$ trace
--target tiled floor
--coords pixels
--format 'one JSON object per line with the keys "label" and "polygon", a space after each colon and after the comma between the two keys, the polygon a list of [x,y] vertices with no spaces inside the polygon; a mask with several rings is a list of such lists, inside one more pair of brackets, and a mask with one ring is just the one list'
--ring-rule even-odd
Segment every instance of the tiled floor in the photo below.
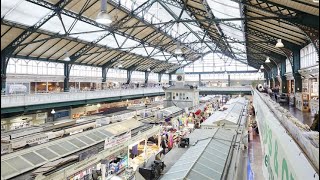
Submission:
{"label": "tiled floor", "polygon": [[289,110],[290,113],[299,120],[303,123],[308,125],[311,126],[313,121],[313,117],[312,117],[310,112],[303,112],[296,108],[292,106],[290,106],[286,104],[285,105],[281,104],[282,107],[288,110]]}
{"label": "tiled floor", "polygon": [[253,137],[253,141],[250,141],[249,144],[249,152],[248,150],[249,159],[252,170],[254,174],[254,180],[264,180],[265,178],[263,177],[262,168],[263,158],[259,135],[254,135]]}

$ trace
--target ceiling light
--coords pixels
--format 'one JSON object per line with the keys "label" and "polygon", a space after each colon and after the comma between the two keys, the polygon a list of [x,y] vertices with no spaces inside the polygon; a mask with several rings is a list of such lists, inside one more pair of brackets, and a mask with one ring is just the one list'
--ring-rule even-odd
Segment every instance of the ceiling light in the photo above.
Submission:
{"label": "ceiling light", "polygon": [[167,71],[166,69],[165,73],[169,73],[168,69]]}
{"label": "ceiling light", "polygon": [[270,63],[271,62],[269,57],[267,57],[265,61],[265,63]]}
{"label": "ceiling light", "polygon": [[183,54],[183,53],[179,45],[177,45],[177,47],[175,51],[175,54],[179,54],[177,55]]}
{"label": "ceiling light", "polygon": [[264,68],[263,64],[262,66],[261,64],[260,69],[263,70]]}
{"label": "ceiling light", "polygon": [[151,71],[150,67],[149,69],[148,67],[147,71]]}
{"label": "ceiling light", "polygon": [[121,63],[120,65],[119,63],[118,68],[122,68],[123,67]]}
{"label": "ceiling light", "polygon": [[52,108],[51,114],[55,114],[55,110],[53,109]]}
{"label": "ceiling light", "polygon": [[284,44],[283,44],[281,39],[279,39],[278,38],[277,43],[275,47],[280,48],[284,47]]}
{"label": "ceiling light", "polygon": [[112,19],[110,15],[107,12],[107,0],[101,0],[101,10],[98,14],[96,18],[96,22],[99,22],[97,23],[108,25],[112,23]]}
{"label": "ceiling light", "polygon": [[67,56],[62,60],[67,61],[71,61],[70,57],[68,56]]}

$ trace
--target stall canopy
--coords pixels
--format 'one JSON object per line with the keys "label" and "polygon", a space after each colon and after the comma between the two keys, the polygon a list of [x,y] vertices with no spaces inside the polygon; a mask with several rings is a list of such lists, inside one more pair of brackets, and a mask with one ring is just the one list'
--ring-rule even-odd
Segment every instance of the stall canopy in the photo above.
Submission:
{"label": "stall canopy", "polygon": [[162,180],[171,180],[196,179],[209,180],[220,179],[223,175],[225,167],[228,157],[230,148],[235,136],[236,132],[233,130],[227,130],[219,128],[215,133],[212,138],[207,138],[203,140],[199,140],[194,146],[192,145],[181,157],[170,169],[163,177]]}
{"label": "stall canopy", "polygon": [[[143,124],[137,121],[135,122],[129,120],[118,123],[113,124],[112,126],[107,126],[98,128],[78,134],[56,140],[43,144],[25,149],[16,152],[1,156],[1,179],[8,179],[31,170],[41,166],[47,163],[72,154],[82,150],[93,146],[104,141],[108,137],[117,135],[126,131],[129,129],[135,129],[141,126]],[[115,131],[114,128],[120,126],[122,131]]]}
{"label": "stall canopy", "polygon": [[240,122],[238,122],[242,111],[244,107],[244,105],[236,103],[235,103],[231,105],[228,105],[228,109],[224,111],[217,111],[204,122],[203,121],[202,125],[209,125],[222,123],[234,125],[238,124]]}

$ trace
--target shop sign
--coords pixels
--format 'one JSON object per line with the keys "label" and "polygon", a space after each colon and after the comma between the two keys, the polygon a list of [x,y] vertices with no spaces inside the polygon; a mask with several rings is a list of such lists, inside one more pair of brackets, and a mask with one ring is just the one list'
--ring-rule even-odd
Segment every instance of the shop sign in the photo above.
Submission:
{"label": "shop sign", "polygon": [[45,120],[47,117],[47,112],[43,112],[45,113],[37,113],[36,116],[36,120]]}
{"label": "shop sign", "polygon": [[69,110],[65,111],[61,111],[57,112],[54,114],[54,118],[55,120],[59,118],[68,117],[69,117],[70,112],[69,111]]}
{"label": "shop sign", "polygon": [[32,144],[36,143],[41,144],[45,142],[49,141],[49,139],[48,135],[40,135],[42,136],[38,136],[34,137],[34,136],[31,138],[26,140],[26,144]]}
{"label": "shop sign", "polygon": [[121,144],[131,139],[131,131],[128,132],[123,135],[119,137],[107,137],[105,141],[104,148],[105,149],[107,149],[115,146],[119,144]]}

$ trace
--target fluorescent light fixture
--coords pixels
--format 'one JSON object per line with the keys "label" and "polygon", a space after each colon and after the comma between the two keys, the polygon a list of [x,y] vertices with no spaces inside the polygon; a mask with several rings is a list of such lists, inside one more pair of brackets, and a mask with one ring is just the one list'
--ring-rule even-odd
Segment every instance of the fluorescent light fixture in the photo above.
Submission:
{"label": "fluorescent light fixture", "polygon": [[270,63],[271,62],[269,57],[267,57],[265,63]]}
{"label": "fluorescent light fixture", "polygon": [[101,10],[98,14],[96,18],[96,22],[101,24],[108,25],[112,23],[112,18],[107,12],[107,0],[101,0]]}
{"label": "fluorescent light fixture", "polygon": [[52,108],[51,114],[55,114],[55,110],[53,109]]}
{"label": "fluorescent light fixture", "polygon": [[283,44],[281,39],[279,39],[278,38],[277,43],[275,47],[280,48],[284,47],[284,44]]}
{"label": "fluorescent light fixture", "polygon": [[262,66],[261,64],[260,69],[263,70],[264,68],[263,64]]}

